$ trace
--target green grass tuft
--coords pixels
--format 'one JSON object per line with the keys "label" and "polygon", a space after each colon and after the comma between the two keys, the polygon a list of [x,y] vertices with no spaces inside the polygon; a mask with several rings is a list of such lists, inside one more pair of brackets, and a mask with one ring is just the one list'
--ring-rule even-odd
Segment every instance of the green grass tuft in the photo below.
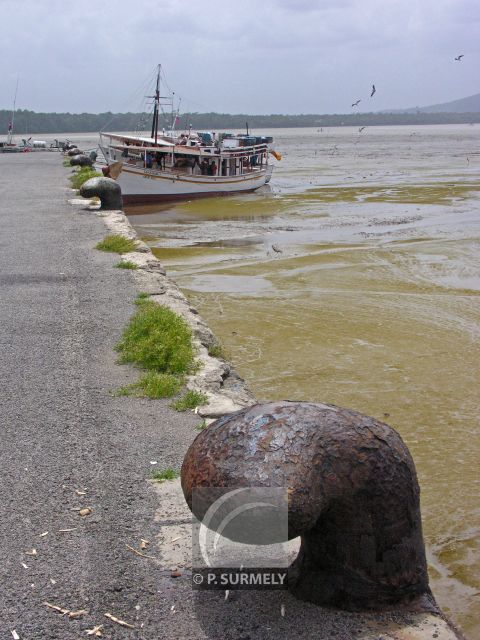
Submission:
{"label": "green grass tuft", "polygon": [[183,383],[183,377],[168,374],[158,373],[154,371],[150,371],[142,376],[139,381],[117,389],[113,394],[115,396],[127,396],[146,397],[152,399],[170,398],[178,393]]}
{"label": "green grass tuft", "polygon": [[[138,382],[122,387],[112,394],[116,396],[128,396],[147,397],[152,399],[172,397],[178,394],[184,383],[185,375],[195,372],[200,364],[195,361],[195,351],[192,340],[192,331],[184,319],[169,309],[152,301],[148,293],[142,291],[134,302],[138,308],[123,332],[121,340],[115,348],[119,354],[119,363],[131,363],[146,371]],[[206,402],[207,396],[201,393],[191,391],[175,401],[175,405],[181,412]]]}
{"label": "green grass tuft", "polygon": [[134,390],[131,388],[137,385],[135,384],[130,384],[132,385],[127,385],[114,390],[112,390],[108,393],[113,397],[121,397],[134,395]]}
{"label": "green grass tuft", "polygon": [[136,241],[126,238],[120,235],[115,234],[111,234],[106,236],[101,242],[97,243],[95,248],[102,251],[107,252],[112,252],[120,254],[127,253],[135,250],[136,246]]}
{"label": "green grass tuft", "polygon": [[89,167],[83,167],[69,178],[71,182],[74,189],[79,189],[85,182],[91,178],[103,176]]}
{"label": "green grass tuft", "polygon": [[139,304],[138,309],[123,332],[122,339],[115,348],[120,354],[120,363],[132,363],[141,368],[159,373],[182,375],[192,370],[194,366],[194,353],[191,330],[185,320],[166,307],[161,306],[151,301],[146,300]]}
{"label": "green grass tuft", "polygon": [[180,412],[195,408],[198,406],[205,404],[209,400],[206,394],[199,392],[190,390],[181,397],[175,401],[171,403],[172,408]]}
{"label": "green grass tuft", "polygon": [[197,425],[196,425],[195,429],[201,431],[205,429],[208,426],[206,421],[204,418],[204,420]]}
{"label": "green grass tuft", "polygon": [[150,299],[150,294],[149,294],[145,292],[140,292],[134,302],[136,304],[135,305],[139,306],[143,304],[146,301]]}
{"label": "green grass tuft", "polygon": [[151,371],[141,377],[137,385],[143,396],[153,399],[172,397],[178,393],[183,383],[183,378],[171,374],[159,373]]}
{"label": "green grass tuft", "polygon": [[134,270],[138,269],[138,265],[131,261],[123,261],[123,260],[114,265],[117,268],[123,269]]}
{"label": "green grass tuft", "polygon": [[208,347],[208,354],[212,357],[219,358],[223,358],[224,354],[222,345],[218,343],[214,343]]}
{"label": "green grass tuft", "polygon": [[158,482],[163,482],[167,480],[173,480],[179,477],[181,475],[178,471],[171,468],[168,468],[164,470],[158,470],[153,472],[151,478]]}

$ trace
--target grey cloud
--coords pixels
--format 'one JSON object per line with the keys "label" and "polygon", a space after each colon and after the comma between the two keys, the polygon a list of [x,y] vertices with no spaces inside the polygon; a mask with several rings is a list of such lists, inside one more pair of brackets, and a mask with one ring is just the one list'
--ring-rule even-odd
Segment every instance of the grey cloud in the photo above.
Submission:
{"label": "grey cloud", "polygon": [[324,11],[330,8],[338,8],[350,6],[352,4],[352,0],[270,0],[270,5],[293,12],[303,12]]}
{"label": "grey cloud", "polygon": [[[207,0],[187,3],[183,0],[135,0],[104,0],[100,3],[82,3],[53,0],[0,0],[0,9],[9,21],[0,41],[1,107],[10,104],[17,70],[20,74],[20,106],[40,110],[124,110],[138,106],[124,103],[140,79],[152,74],[157,61],[163,64],[171,87],[204,110],[265,112],[274,111],[297,112],[342,110],[351,103],[349,95],[369,86],[374,76],[382,88],[375,97],[375,107],[379,109],[401,105],[435,103],[451,90],[450,99],[478,92],[476,76],[480,60],[480,6],[476,0],[261,0]],[[445,76],[445,63],[461,51],[467,57],[453,69],[451,78]]]}

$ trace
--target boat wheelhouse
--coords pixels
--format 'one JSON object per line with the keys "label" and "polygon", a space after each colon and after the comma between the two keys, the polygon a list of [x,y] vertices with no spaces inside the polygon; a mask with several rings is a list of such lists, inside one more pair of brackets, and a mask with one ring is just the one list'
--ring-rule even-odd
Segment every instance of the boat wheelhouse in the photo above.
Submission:
{"label": "boat wheelhouse", "polygon": [[273,167],[270,161],[270,156],[280,159],[280,155],[272,149],[273,138],[269,137],[207,131],[192,132],[191,128],[180,134],[173,130],[179,114],[172,114],[172,130],[158,132],[158,121],[160,102],[160,67],[156,86],[151,136],[128,135],[109,133],[100,133],[100,148],[105,158],[107,166],[103,168],[104,174],[114,178],[119,183],[125,204],[142,203],[203,196],[223,195],[256,190],[270,181]]}

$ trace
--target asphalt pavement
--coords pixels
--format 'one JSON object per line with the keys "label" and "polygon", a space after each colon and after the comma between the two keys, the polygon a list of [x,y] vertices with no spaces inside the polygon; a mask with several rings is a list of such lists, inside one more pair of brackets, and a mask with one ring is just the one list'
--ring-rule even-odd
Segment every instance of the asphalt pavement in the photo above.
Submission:
{"label": "asphalt pavement", "polygon": [[[166,605],[159,591],[162,578],[173,580],[156,564],[134,554],[126,545],[139,549],[141,538],[154,541],[156,530],[153,520],[158,498],[148,480],[154,468],[179,467],[188,444],[196,434],[197,415],[170,410],[167,402],[112,396],[111,391],[137,378],[134,369],[116,364],[114,346],[135,307],[132,302],[137,294],[130,271],[112,268],[119,256],[95,251],[94,246],[106,233],[101,218],[69,205],[68,173],[58,152],[0,155],[0,436],[0,639],[13,638],[12,630],[23,640],[80,638],[96,625],[104,625],[104,638],[159,638]],[[70,611],[85,610],[89,612],[74,620],[46,606],[44,601]],[[106,612],[137,627],[132,631],[104,617]],[[92,509],[90,514],[82,517],[78,509]]]}

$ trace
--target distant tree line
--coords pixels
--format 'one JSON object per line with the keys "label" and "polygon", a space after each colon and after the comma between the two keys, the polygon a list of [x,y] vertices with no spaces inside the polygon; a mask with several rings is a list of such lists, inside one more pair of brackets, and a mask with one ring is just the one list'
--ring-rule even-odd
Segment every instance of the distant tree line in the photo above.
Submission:
{"label": "distant tree line", "polygon": [[[317,127],[403,125],[480,123],[480,113],[365,113],[324,115],[314,114],[287,115],[277,114],[265,115],[223,114],[213,113],[182,113],[176,125],[177,130],[188,129],[190,125],[195,129],[207,129],[217,131],[244,131],[247,125],[253,129],[288,127]],[[146,131],[150,129],[152,115],[145,113],[130,113],[116,114],[109,112],[97,114],[83,113],[79,114],[65,113],[39,113],[27,110],[18,110],[15,114],[14,133],[18,136],[30,135],[36,133],[80,133],[97,132],[102,130],[113,131]],[[0,109],[0,135],[6,134],[11,117],[11,111]],[[172,122],[171,116],[160,116],[160,128],[170,129]]]}

